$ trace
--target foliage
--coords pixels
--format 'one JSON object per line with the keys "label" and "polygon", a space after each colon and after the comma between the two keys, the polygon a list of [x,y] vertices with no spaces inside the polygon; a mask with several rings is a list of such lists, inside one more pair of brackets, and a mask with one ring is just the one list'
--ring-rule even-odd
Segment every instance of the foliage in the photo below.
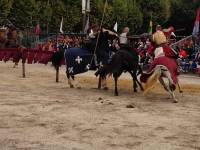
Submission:
{"label": "foliage", "polygon": [[[184,33],[190,34],[192,30],[197,8],[200,6],[200,0],[134,0],[107,0],[108,2],[106,5],[105,14],[103,24],[104,27],[112,29],[117,20],[119,27],[119,33],[122,28],[126,26],[130,27],[132,33],[138,34],[143,32],[147,32],[149,24],[150,18],[152,18],[153,25],[154,29],[157,24],[161,24],[162,26],[166,27],[170,25],[175,26],[175,28],[185,28]],[[66,32],[78,32],[82,30],[82,18],[83,14],[81,12],[81,0],[0,0],[0,22],[7,18],[13,22],[17,27],[22,28],[32,28],[39,22],[43,32],[59,32],[59,28],[62,16],[64,18],[63,29]],[[102,17],[105,4],[105,0],[90,0],[91,6],[91,11],[89,15],[91,25],[95,24],[100,25]]]}
{"label": "foliage", "polygon": [[186,34],[191,34],[192,32],[193,27],[195,19],[197,8],[200,7],[200,1],[196,0],[198,1],[192,0],[194,1],[188,0],[177,0],[175,1],[171,0],[171,16],[168,21],[167,24],[168,25],[173,24],[176,29],[181,30],[177,33],[180,35],[181,34],[185,35]]}
{"label": "foliage", "polygon": [[0,21],[4,20],[5,19],[6,19],[10,12],[11,5],[11,1],[7,0],[1,0],[0,3]]}
{"label": "foliage", "polygon": [[14,0],[12,6],[9,16],[9,18],[17,27],[22,28],[28,28],[32,26],[33,16],[37,15],[36,14],[36,1],[34,0]]}
{"label": "foliage", "polygon": [[143,29],[148,29],[150,18],[152,18],[153,25],[154,27],[158,24],[162,25],[167,21],[170,16],[170,11],[171,1],[169,0],[138,0],[143,14],[143,19],[144,21],[143,25]]}

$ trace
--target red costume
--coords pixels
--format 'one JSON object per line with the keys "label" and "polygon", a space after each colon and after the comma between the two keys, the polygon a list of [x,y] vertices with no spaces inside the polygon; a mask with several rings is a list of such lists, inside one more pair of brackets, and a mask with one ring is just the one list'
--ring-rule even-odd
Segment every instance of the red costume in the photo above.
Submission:
{"label": "red costume", "polygon": [[[176,85],[178,81],[177,79],[178,71],[178,65],[176,61],[176,59],[177,53],[164,41],[167,39],[169,39],[169,37],[166,37],[164,39],[163,34],[159,29],[159,32],[158,32],[154,34],[154,38],[155,40],[158,39],[158,41],[153,41],[155,42],[157,46],[155,50],[154,51],[155,58],[151,64],[148,73],[152,72],[154,68],[158,65],[162,65],[168,68],[169,71],[171,75],[172,79],[174,83],[174,85]],[[162,37],[162,39],[158,38],[161,37]],[[164,34],[166,35],[168,34]],[[171,30],[170,31],[171,33]],[[169,36],[169,33],[168,35]]]}

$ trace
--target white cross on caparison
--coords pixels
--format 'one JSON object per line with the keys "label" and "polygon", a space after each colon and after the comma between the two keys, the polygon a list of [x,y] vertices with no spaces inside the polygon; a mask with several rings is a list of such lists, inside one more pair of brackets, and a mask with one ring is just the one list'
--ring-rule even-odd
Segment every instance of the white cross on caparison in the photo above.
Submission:
{"label": "white cross on caparison", "polygon": [[90,65],[89,63],[86,67],[87,71],[88,70],[90,69]]}
{"label": "white cross on caparison", "polygon": [[68,69],[69,73],[73,73],[73,67],[69,67]]}
{"label": "white cross on caparison", "polygon": [[74,60],[79,64],[80,64],[82,60],[83,59],[79,56],[76,56],[78,57]]}

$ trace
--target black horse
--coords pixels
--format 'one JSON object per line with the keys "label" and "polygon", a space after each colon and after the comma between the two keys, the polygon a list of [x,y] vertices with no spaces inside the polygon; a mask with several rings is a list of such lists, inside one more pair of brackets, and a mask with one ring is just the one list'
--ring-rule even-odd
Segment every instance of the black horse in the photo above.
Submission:
{"label": "black horse", "polygon": [[101,76],[99,77],[105,78],[108,74],[112,74],[114,78],[115,82],[115,96],[118,96],[118,92],[117,83],[118,79],[123,72],[129,72],[131,75],[133,80],[133,84],[134,92],[137,92],[137,83],[140,87],[142,91],[143,89],[143,88],[140,82],[138,81],[137,77],[138,71],[140,75],[142,72],[141,68],[138,64],[139,62],[139,58],[137,52],[133,51],[129,51],[126,49],[122,49],[118,51],[113,55],[113,56],[109,65],[106,65],[100,68],[95,74],[97,76]]}
{"label": "black horse", "polygon": [[[110,56],[110,52],[112,49],[109,45],[109,40],[112,40],[113,36],[114,35],[110,35],[108,31],[103,32],[102,30],[95,38],[88,42],[84,42],[82,47],[80,48],[69,48],[63,49],[65,48],[60,48],[59,51],[54,54],[52,58],[52,62],[53,66],[57,69],[61,64],[63,57],[65,58],[66,70],[66,74],[68,79],[68,83],[72,89],[74,87],[80,88],[80,86],[76,80],[75,79],[75,75],[86,72],[89,70],[96,70],[99,66],[106,65],[108,64]],[[106,84],[104,86],[106,89]],[[102,79],[98,80],[101,81],[101,80]]]}

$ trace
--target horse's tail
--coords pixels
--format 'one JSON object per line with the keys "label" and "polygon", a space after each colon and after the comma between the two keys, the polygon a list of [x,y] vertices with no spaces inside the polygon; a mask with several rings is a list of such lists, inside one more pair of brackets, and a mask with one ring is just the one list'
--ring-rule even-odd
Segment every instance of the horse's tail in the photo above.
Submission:
{"label": "horse's tail", "polygon": [[144,89],[144,94],[147,94],[148,92],[154,85],[159,79],[161,75],[161,69],[159,66],[155,68],[152,74],[147,80],[144,88],[145,90]]}
{"label": "horse's tail", "polygon": [[59,51],[55,52],[51,58],[52,65],[56,68],[57,68],[61,65],[62,61],[64,58],[64,49],[60,49]]}

